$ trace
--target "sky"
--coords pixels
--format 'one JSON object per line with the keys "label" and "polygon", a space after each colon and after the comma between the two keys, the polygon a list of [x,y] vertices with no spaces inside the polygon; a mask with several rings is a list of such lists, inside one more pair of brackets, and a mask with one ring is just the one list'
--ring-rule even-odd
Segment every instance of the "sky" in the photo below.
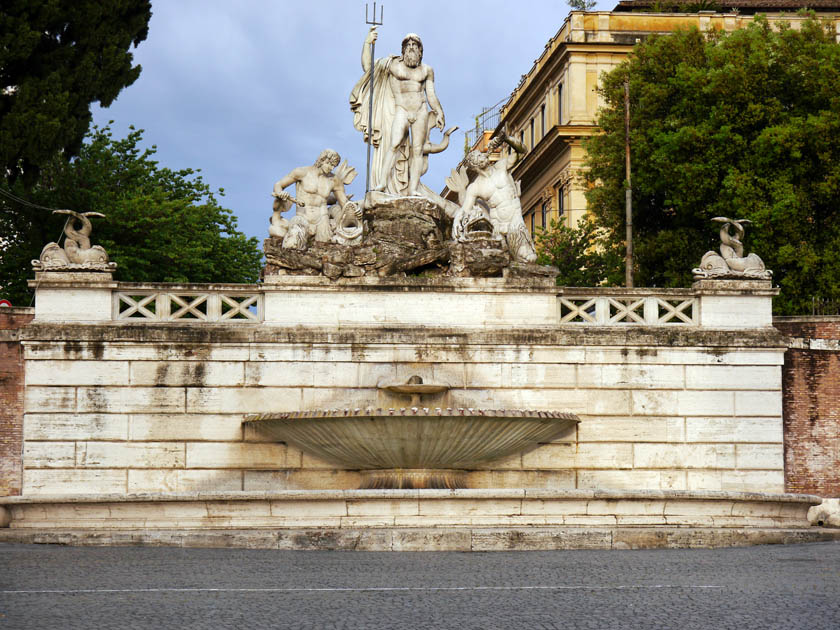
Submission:
{"label": "sky", "polygon": [[[241,231],[262,241],[267,236],[274,183],[296,167],[312,164],[322,149],[332,148],[357,169],[357,177],[347,190],[360,200],[364,194],[366,148],[361,133],[354,130],[348,98],[352,88],[361,75],[361,49],[369,27],[365,23],[365,2],[354,0],[153,0],[148,38],[132,51],[142,74],[108,109],[93,107],[94,123],[100,126],[110,123],[116,137],[127,136],[129,124],[144,130],[145,145],[155,145],[161,167],[201,169],[202,178],[214,190],[224,188],[220,203],[235,214]],[[434,68],[436,90],[446,117],[446,127],[459,126],[447,151],[432,156],[423,182],[435,191],[441,190],[449,173],[463,155],[464,129],[473,126],[476,114],[508,97],[568,16],[568,4],[555,0],[387,0],[376,5],[385,9],[375,50],[376,58],[399,53],[401,40],[410,31],[422,36],[425,62]],[[596,9],[607,10],[615,5],[601,0]],[[440,131],[432,130],[432,142],[440,141]]]}

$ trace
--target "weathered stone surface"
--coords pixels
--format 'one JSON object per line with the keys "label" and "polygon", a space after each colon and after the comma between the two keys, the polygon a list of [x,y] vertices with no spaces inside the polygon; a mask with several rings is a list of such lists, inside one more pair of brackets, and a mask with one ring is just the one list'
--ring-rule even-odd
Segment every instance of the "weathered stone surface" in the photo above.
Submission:
{"label": "weathered stone surface", "polygon": [[508,273],[514,277],[530,277],[537,276],[556,277],[559,272],[557,268],[553,266],[512,262],[508,269]]}
{"label": "weathered stone surface", "polygon": [[840,499],[835,498],[833,499],[824,499],[820,505],[811,507],[808,512],[808,519],[811,524],[822,527],[829,527],[840,528]]}
{"label": "weathered stone surface", "polygon": [[487,239],[477,239],[465,242],[448,242],[451,260],[450,275],[461,276],[490,277],[501,277],[505,268],[512,262],[503,240],[489,238]]}
{"label": "weathered stone surface", "polygon": [[418,249],[434,248],[441,247],[449,235],[450,227],[445,212],[426,198],[395,198],[365,208],[364,216],[369,229],[368,237],[372,242],[380,241],[389,242]]}
{"label": "weathered stone surface", "polygon": [[449,251],[444,247],[440,247],[435,249],[422,251],[413,255],[393,260],[381,267],[379,271],[380,275],[393,275],[400,272],[407,272],[436,263],[443,263],[447,261],[449,257]]}
{"label": "weathered stone surface", "polygon": [[343,275],[344,271],[343,267],[339,265],[327,262],[323,266],[324,275],[328,277],[333,280],[337,279]]}
{"label": "weathered stone surface", "polygon": [[264,241],[264,253],[266,257],[266,273],[272,273],[277,268],[287,269],[302,273],[302,275],[307,275],[307,269],[310,272],[322,270],[324,264],[319,258],[314,248],[306,253],[301,252],[293,249],[286,249],[282,248],[282,239],[269,238]]}
{"label": "weathered stone surface", "polygon": [[364,236],[360,244],[351,246],[332,243],[312,242],[305,251],[283,248],[281,238],[266,238],[264,245],[266,264],[262,275],[267,281],[285,275],[307,276],[321,275],[335,281],[342,277],[389,276],[421,273],[426,276],[497,277],[508,275],[519,278],[556,276],[556,269],[529,264],[513,264],[504,240],[487,235],[462,242],[451,241],[452,220],[441,207],[429,199],[418,197],[393,197],[379,193],[368,193],[363,214]]}

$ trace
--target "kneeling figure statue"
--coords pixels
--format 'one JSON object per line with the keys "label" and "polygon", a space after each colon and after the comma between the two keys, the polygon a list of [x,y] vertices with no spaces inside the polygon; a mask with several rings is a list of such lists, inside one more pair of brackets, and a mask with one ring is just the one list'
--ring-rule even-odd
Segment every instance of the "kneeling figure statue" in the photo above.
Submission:
{"label": "kneeling figure statue", "polygon": [[[274,185],[273,194],[275,198],[269,232],[270,236],[283,239],[282,248],[306,249],[310,238],[323,243],[330,242],[333,238],[334,227],[354,223],[361,229],[362,209],[346,195],[344,187],[353,181],[357,172],[345,162],[339,166],[340,155],[332,149],[324,149],[312,166],[296,168]],[[281,214],[290,209],[292,204],[298,205],[295,216],[288,222]],[[282,189],[295,184],[295,198]],[[330,205],[337,203],[338,207],[331,218]]]}
{"label": "kneeling figure statue", "polygon": [[512,259],[520,263],[534,263],[537,258],[533,243],[523,221],[518,188],[510,172],[525,152],[525,148],[506,133],[491,140],[488,146],[489,151],[494,151],[506,142],[513,150],[504,155],[495,163],[491,163],[487,153],[471,151],[465,159],[466,169],[475,174],[475,179],[466,186],[461,208],[457,211],[453,220],[453,236],[456,240],[463,241],[468,239],[468,226],[479,218],[486,218],[492,224],[494,237],[505,239]]}

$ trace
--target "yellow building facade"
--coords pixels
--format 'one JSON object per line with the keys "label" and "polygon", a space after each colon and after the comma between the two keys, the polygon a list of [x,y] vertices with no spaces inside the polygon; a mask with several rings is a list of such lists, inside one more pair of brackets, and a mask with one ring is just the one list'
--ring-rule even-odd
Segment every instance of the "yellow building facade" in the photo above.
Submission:
{"label": "yellow building facade", "polygon": [[[597,90],[601,75],[621,63],[639,41],[652,34],[665,34],[681,28],[697,27],[702,31],[720,30],[729,31],[744,27],[754,16],[735,13],[642,13],[616,10],[612,12],[572,12],[501,108],[499,126],[505,126],[529,150],[513,171],[514,178],[521,181],[521,201],[526,225],[533,234],[554,219],[573,228],[586,213],[585,187],[579,177],[587,156],[581,140],[597,132],[596,119],[598,110],[605,104]],[[767,15],[771,23],[788,22],[795,27],[807,18],[790,14]],[[828,14],[840,42],[840,11],[827,11],[825,7],[820,16]],[[624,2],[616,8],[637,3]]]}

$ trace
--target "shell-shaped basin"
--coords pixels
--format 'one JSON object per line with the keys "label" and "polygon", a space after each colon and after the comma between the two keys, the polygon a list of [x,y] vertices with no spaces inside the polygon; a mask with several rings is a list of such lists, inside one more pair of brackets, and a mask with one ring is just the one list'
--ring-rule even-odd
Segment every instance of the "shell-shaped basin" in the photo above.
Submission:
{"label": "shell-shaped basin", "polygon": [[272,413],[246,416],[245,422],[262,435],[294,445],[309,454],[350,470],[415,469],[472,469],[479,465],[532,449],[539,444],[556,438],[573,428],[579,421],[576,415],[568,413],[524,410],[432,409],[415,407],[404,409],[367,409]]}

